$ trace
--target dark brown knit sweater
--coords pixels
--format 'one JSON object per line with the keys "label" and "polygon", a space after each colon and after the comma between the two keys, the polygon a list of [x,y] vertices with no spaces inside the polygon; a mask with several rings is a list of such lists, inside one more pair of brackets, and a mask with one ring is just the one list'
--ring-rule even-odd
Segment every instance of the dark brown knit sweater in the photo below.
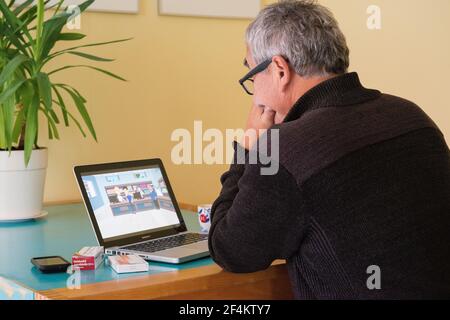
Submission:
{"label": "dark brown knit sweater", "polygon": [[[428,116],[413,102],[362,87],[357,73],[349,73],[326,81],[313,88],[299,99],[283,123],[272,128],[279,129],[280,141],[279,172],[275,175],[261,175],[262,164],[233,164],[221,179],[223,188],[213,207],[209,244],[212,258],[226,270],[238,273],[254,272],[265,269],[276,259],[286,259],[294,293],[297,299],[399,299],[450,298],[450,153],[442,133]],[[367,281],[371,274],[367,273],[368,266],[379,266],[381,289],[369,289]]]}

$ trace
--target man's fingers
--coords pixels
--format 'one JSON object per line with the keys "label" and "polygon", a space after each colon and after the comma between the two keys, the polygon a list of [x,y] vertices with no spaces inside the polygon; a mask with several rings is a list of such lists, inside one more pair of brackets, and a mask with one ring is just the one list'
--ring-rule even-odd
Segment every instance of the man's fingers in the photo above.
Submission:
{"label": "man's fingers", "polygon": [[240,144],[243,146],[249,151],[256,142],[261,134],[262,134],[275,124],[275,120],[276,112],[273,110],[263,105],[259,105],[253,104],[248,120],[247,125],[246,133],[242,143]]}
{"label": "man's fingers", "polygon": [[275,121],[275,118],[276,112],[269,108],[265,108],[261,116],[261,120],[269,127],[273,125]]}
{"label": "man's fingers", "polygon": [[263,111],[263,116],[271,117],[275,115],[276,112],[273,110],[267,107],[265,107]]}
{"label": "man's fingers", "polygon": [[262,115],[263,111],[264,113],[265,106],[261,105],[253,105],[252,110],[253,111],[251,111],[253,115]]}

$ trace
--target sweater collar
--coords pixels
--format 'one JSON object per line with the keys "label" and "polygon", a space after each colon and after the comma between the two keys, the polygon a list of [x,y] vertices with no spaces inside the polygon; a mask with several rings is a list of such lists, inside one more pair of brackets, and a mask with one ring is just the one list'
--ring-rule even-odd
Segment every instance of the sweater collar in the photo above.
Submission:
{"label": "sweater collar", "polygon": [[284,123],[298,119],[305,113],[323,107],[336,107],[362,103],[371,100],[378,98],[381,94],[381,92],[377,90],[373,90],[364,88],[361,83],[358,75],[355,71],[351,73],[347,73],[327,80],[314,87],[301,96],[291,109],[284,121]]}

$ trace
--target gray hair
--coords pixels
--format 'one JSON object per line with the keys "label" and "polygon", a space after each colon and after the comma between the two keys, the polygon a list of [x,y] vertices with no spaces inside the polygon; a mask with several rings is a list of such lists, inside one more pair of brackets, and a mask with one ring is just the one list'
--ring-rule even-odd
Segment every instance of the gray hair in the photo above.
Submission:
{"label": "gray hair", "polygon": [[341,74],[346,73],[349,66],[349,50],[347,46],[345,37],[339,27],[338,23],[329,9],[311,0],[282,0],[277,3],[268,6],[261,11],[257,17],[249,26],[246,33],[246,41],[256,63],[258,64],[277,55],[282,56],[287,59],[297,74],[304,77],[321,76],[332,74]]}

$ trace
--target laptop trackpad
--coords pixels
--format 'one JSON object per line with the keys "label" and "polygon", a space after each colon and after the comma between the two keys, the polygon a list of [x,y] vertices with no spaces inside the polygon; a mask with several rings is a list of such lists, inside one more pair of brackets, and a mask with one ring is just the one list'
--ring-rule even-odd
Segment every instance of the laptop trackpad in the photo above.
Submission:
{"label": "laptop trackpad", "polygon": [[170,257],[180,257],[194,255],[199,253],[208,252],[208,245],[206,241],[202,242],[192,244],[185,246],[175,248],[157,252],[154,254]]}

